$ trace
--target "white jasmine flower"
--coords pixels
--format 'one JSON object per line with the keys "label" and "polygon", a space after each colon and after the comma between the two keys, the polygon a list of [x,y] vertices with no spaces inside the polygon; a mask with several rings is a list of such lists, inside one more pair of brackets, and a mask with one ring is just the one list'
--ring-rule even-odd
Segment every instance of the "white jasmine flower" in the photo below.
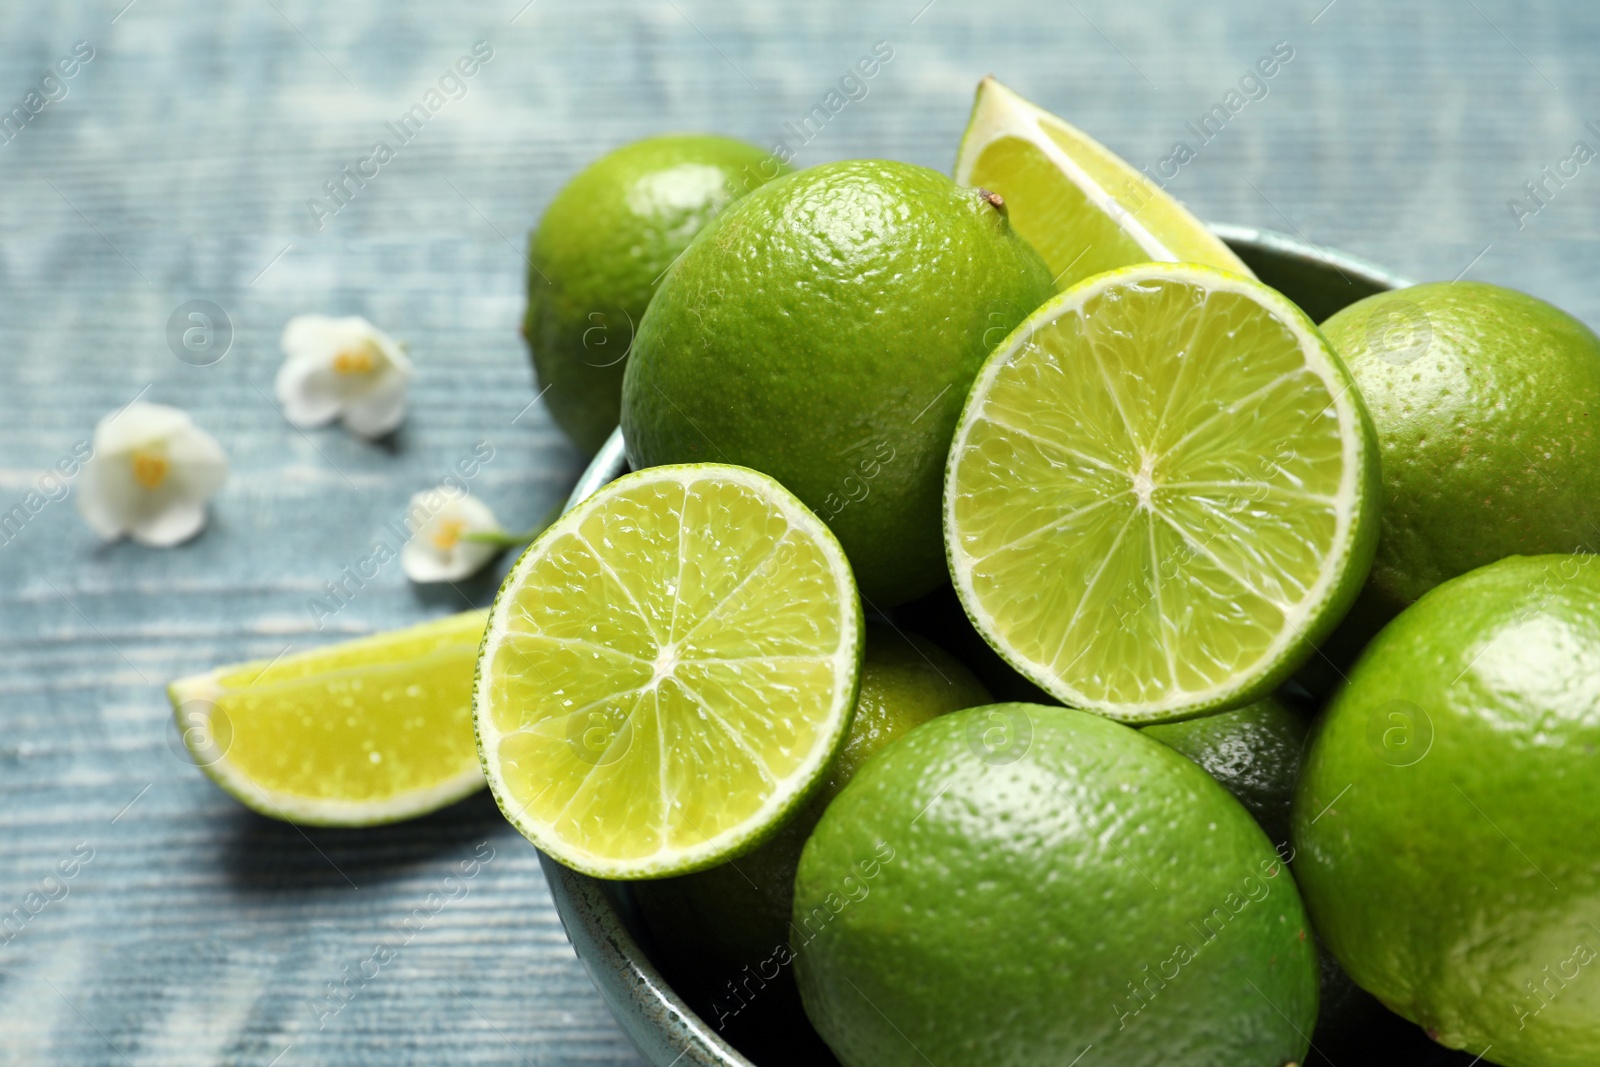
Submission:
{"label": "white jasmine flower", "polygon": [[206,523],[206,502],[222,487],[228,472],[228,459],[214,437],[197,427],[186,413],[174,407],[146,402],[136,402],[99,420],[93,438],[93,455],[83,469],[77,508],[91,527],[104,538],[127,537],[151,547],[171,547],[196,535]]}
{"label": "white jasmine flower", "polygon": [[363,437],[378,438],[395,429],[404,418],[406,392],[413,367],[399,343],[360,316],[337,318],[321,315],[299,315],[289,321],[280,340],[286,359],[277,376],[275,390],[287,418],[297,427],[321,426],[342,415],[346,428]]}
{"label": "white jasmine flower", "polygon": [[481,569],[502,550],[503,545],[466,539],[470,533],[504,533],[490,507],[469,495],[441,487],[413,495],[408,510],[408,521],[414,532],[401,553],[402,570],[414,582],[449,581],[466,578]]}

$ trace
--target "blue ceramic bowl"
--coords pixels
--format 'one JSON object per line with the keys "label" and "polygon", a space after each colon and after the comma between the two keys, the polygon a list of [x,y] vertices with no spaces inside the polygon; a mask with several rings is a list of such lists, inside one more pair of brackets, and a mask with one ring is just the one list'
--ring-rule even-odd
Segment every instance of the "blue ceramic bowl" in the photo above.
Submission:
{"label": "blue ceramic bowl", "polygon": [[[613,1015],[647,1062],[658,1067],[760,1067],[725,1041],[671,986],[643,946],[647,942],[626,884],[605,882],[567,869],[541,853],[540,860],[556,907],[573,948]],[[1314,321],[1321,322],[1340,308],[1377,292],[1409,285],[1408,281],[1369,263],[1274,232],[1217,224],[1213,228],[1263,281],[1293,299]],[[599,452],[573,492],[569,507],[627,470],[620,429]]]}

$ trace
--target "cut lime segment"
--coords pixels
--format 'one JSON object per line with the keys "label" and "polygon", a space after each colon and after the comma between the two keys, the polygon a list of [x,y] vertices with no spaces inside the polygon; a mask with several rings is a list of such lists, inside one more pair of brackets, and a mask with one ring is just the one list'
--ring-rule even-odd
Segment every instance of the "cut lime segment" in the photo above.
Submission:
{"label": "cut lime segment", "polygon": [[1105,270],[1148,261],[1201,263],[1253,277],[1248,267],[1219,239],[1161,187],[1082,131],[1019,96],[989,76],[979,84],[974,109],[958,153],[954,179],[961,184],[981,187],[1003,195],[1013,227],[1041,253],[1061,290]]}
{"label": "cut lime segment", "polygon": [[487,612],[473,611],[417,626],[279,658],[227,666],[172,682],[167,690],[189,755],[226,791],[259,813],[295,823],[352,826],[392,822],[431,812],[483,787],[471,725],[471,685]]}
{"label": "cut lime segment", "polygon": [[1017,669],[1061,701],[1132,723],[1175,719],[1237,706],[1264,696],[1301,663],[1349,607],[1370,566],[1376,543],[1379,482],[1375,432],[1344,367],[1308,318],[1280,294],[1248,279],[1194,264],[1149,264],[1107,272],[1055,297],[1001,344],[979,374],[953,440],[945,486],[945,532],[955,589],[980,632]]}
{"label": "cut lime segment", "polygon": [[824,524],[774,479],[745,468],[712,464],[655,467],[622,477],[576,506],[534,542],[509,574],[491,611],[475,684],[474,719],[487,779],[506,817],[541,850],[574,869],[607,878],[661,877],[711,866],[761,842],[819,783],[848,730],[859,681],[863,624],[854,579],[838,542]]}

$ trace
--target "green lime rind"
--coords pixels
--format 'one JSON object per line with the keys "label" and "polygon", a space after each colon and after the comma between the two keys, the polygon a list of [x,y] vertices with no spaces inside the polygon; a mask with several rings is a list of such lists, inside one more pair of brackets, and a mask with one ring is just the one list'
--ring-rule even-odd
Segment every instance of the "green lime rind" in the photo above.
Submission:
{"label": "green lime rind", "polygon": [[[1370,566],[1378,538],[1381,485],[1376,434],[1347,369],[1307,316],[1282,295],[1253,280],[1197,264],[1150,263],[1105,272],[1083,282],[1046,303],[1000,344],[980,371],[959,420],[946,471],[944,524],[947,556],[955,589],[974,627],[1014,669],[1066,705],[1090,709],[1131,724],[1176,720],[1236,708],[1267,696],[1315,651],[1317,643],[1335,627],[1356,598]],[[980,422],[1001,427],[988,437],[1037,438],[1042,431],[1075,434],[1078,423],[1041,426],[1038,420],[1075,418],[1051,409],[1040,389],[1058,388],[1048,381],[1030,394],[1035,422],[1021,431],[1002,422],[991,423],[985,408],[1000,376],[1019,360],[1035,360],[1028,373],[1043,374],[1035,354],[1044,351],[1055,325],[1092,302],[1164,285],[1193,287],[1211,300],[1224,295],[1234,308],[1253,307],[1236,330],[1276,331],[1293,341],[1300,359],[1290,376],[1314,376],[1314,387],[1279,390],[1300,405],[1311,404],[1313,420],[1332,414],[1337,420],[1337,488],[1319,504],[1330,514],[1331,531],[1304,552],[1299,542],[1289,546],[1303,556],[1314,555],[1315,567],[1292,573],[1269,558],[1257,571],[1295,593],[1273,600],[1244,577],[1233,575],[1218,557],[1223,548],[1258,567],[1253,555],[1264,542],[1265,522],[1236,535],[1223,520],[1204,542],[1187,535],[1178,552],[1157,553],[1153,539],[1150,555],[1159,564],[1125,567],[1122,558],[1093,560],[1094,564],[1117,562],[1116,572],[1129,571],[1138,581],[1113,579],[1106,597],[1123,597],[1137,604],[1135,619],[1163,636],[1138,643],[1122,636],[1127,631],[1125,618],[1081,598],[1077,614],[1069,604],[1065,612],[1037,605],[1031,620],[998,619],[975,588],[974,574],[981,559],[963,543],[969,532],[962,528],[963,462],[974,457],[994,468],[1002,465],[993,452],[982,453],[968,444]],[[1229,635],[1218,621],[1235,601],[1206,585],[1205,593],[1222,606],[1200,622],[1185,618],[1190,634],[1173,635],[1175,615],[1168,615],[1161,596],[1161,584],[1202,569],[1196,561],[1224,574],[1243,591],[1271,606],[1283,619],[1253,659],[1233,666],[1213,680],[1202,673],[1211,662],[1176,639],[1220,641]],[[996,513],[1018,517],[1017,527],[1035,522],[1025,537],[1031,541],[1027,562],[1033,576],[1026,585],[1010,583],[1033,597],[1035,589],[1050,589],[1064,561],[1071,561],[1078,539],[1075,534],[1051,540],[1040,535],[1059,525],[1039,484],[1019,484],[1004,473],[973,484],[982,491],[1005,495],[1003,504],[984,504]],[[1068,461],[1051,473],[1070,469],[1051,490],[1063,485],[1086,498],[1096,493],[1085,511],[1112,502],[1124,508],[1123,497],[1137,492],[1144,475],[1145,504],[1166,490],[1159,477],[1167,451],[1146,456],[1142,470],[1120,469],[1092,454],[1080,464],[1084,452],[1073,444]],[[1282,417],[1266,424],[1285,428],[1276,454],[1227,453],[1227,445],[1210,448],[1262,472],[1258,478],[1263,492],[1276,492],[1296,477],[1288,468],[1300,462],[1294,446],[1307,447],[1300,422]],[[1108,637],[1124,642],[1116,669],[1139,686],[1166,685],[1159,696],[1125,695],[1092,676],[1073,677],[1053,666],[1068,652],[1068,668]],[[1228,433],[1261,432],[1260,411],[1240,411],[1234,401],[1213,400],[1211,413],[1200,424],[1209,427],[1226,416]],[[1211,379],[1183,382],[1184,369],[1174,372],[1187,395],[1225,387],[1234,371],[1233,352],[1223,347],[1209,364],[1187,364],[1212,367]],[[1126,412],[1103,367],[1053,368],[1067,390],[1088,391],[1071,372],[1102,375],[1109,397],[1104,407],[1119,414],[1131,441]],[[1058,639],[1052,659],[1029,655],[1009,633],[1022,625],[1035,628],[1027,639],[1043,649],[1046,637]],[[1176,388],[1165,394],[1147,389],[1139,415],[1148,419],[1157,401],[1170,407]],[[1088,638],[1068,648],[1064,641],[1079,624],[1090,627]],[[1277,504],[1279,523],[1294,520],[1300,505]],[[1201,317],[1184,349],[1210,329],[1221,329]],[[1104,484],[1116,478],[1116,490],[1082,489],[1097,479]],[[1177,685],[1180,671],[1199,677],[1204,684]],[[1119,339],[1130,345],[1142,340],[1136,326]],[[1085,569],[1088,591],[1093,591],[1100,574]],[[1172,560],[1181,560],[1165,579],[1155,578]],[[1172,452],[1174,465],[1190,461],[1184,452]],[[1263,396],[1274,396],[1280,381],[1272,380]],[[1239,483],[1248,486],[1232,494],[1241,497],[1258,482]],[[998,551],[1013,552],[1016,543],[1007,540]],[[1087,691],[1085,681],[1094,681],[1100,692]],[[1166,429],[1164,409],[1156,429]],[[1090,448],[1102,448],[1103,438],[1090,442]],[[1326,432],[1319,448],[1330,448]],[[1058,632],[1049,628],[1065,617]],[[1160,529],[1153,517],[1145,525]],[[1213,439],[1227,439],[1213,429]]]}
{"label": "green lime rind", "polygon": [[997,201],[927,168],[882,159],[826,163],[774,181],[737,202],[706,227],[667,275],[641,324],[624,379],[622,425],[632,466],[712,460],[749,466],[776,477],[829,524],[844,545],[868,606],[880,611],[941,586],[947,576],[939,531],[939,498],[947,445],[964,395],[991,347],[1052,293],[1049,272],[1034,250],[1013,231]]}
{"label": "green lime rind", "polygon": [[[1600,364],[1600,338],[1585,324],[1551,304],[1521,292],[1480,282],[1423,283],[1368,297],[1332,315],[1320,328],[1349,368],[1377,429],[1383,468],[1382,530],[1371,574],[1355,609],[1323,649],[1331,664],[1322,673],[1347,668],[1383,624],[1438,583],[1509,556],[1600,550]],[[1336,677],[1312,683],[1329,690]]]}
{"label": "green lime rind", "polygon": [[636,141],[599,158],[570,180],[552,200],[529,240],[526,314],[522,326],[545,403],[557,425],[586,453],[595,454],[618,422],[623,373],[636,330],[662,276],[700,230],[726,205],[790,169],[753,144],[707,134],[669,134]]}
{"label": "green lime rind", "polygon": [[1317,957],[1295,882],[1250,814],[1189,759],[1127,727],[1088,712],[1035,705],[1000,704],[944,715],[911,731],[874,758],[831,804],[802,853],[791,930],[797,979],[809,1018],[845,1067],[925,1067],[928,1056],[943,1067],[1072,1062],[1085,1054],[1120,1067],[1275,1067],[1302,1060],[1318,1007]]}
{"label": "green lime rind", "polygon": [[1294,805],[1296,871],[1322,939],[1357,983],[1448,1046],[1513,1067],[1577,1067],[1600,1062],[1600,778],[1593,772],[1600,734],[1600,558],[1590,554],[1509,558],[1442,583],[1400,614],[1369,645],[1315,729]]}

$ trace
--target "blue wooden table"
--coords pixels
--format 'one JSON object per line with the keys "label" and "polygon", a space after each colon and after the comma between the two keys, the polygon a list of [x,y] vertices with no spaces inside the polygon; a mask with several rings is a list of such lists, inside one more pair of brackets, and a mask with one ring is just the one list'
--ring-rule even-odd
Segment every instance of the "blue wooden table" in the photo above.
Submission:
{"label": "blue wooden table", "polygon": [[[564,494],[583,464],[536,403],[520,338],[524,235],[563,179],[602,150],[661,129],[712,129],[792,150],[798,164],[875,154],[949,169],[977,78],[990,71],[1161,176],[1204,217],[1275,228],[1358,254],[1420,279],[1468,276],[1526,288],[1600,324],[1600,161],[1550,180],[1580,141],[1600,151],[1600,7],[1572,2],[1308,0],[1215,3],[1073,0],[715,3],[710,0],[313,3],[308,0],[41,0],[0,5],[0,262],[0,515],[25,510],[0,532],[0,921],[0,1059],[4,1064],[574,1064],[638,1062],[592,991],[554,916],[532,851],[482,795],[428,819],[380,831],[304,831],[243,812],[182,759],[161,686],[179,674],[405,624],[488,601],[495,574],[440,593],[412,587],[391,563],[320,630],[309,601],[480,440],[495,451],[471,485],[511,528],[529,525]],[[138,397],[183,407],[223,442],[234,468],[202,537],[174,551],[99,544],[47,470],[86,441],[97,418]],[[408,421],[392,443],[375,447],[335,429],[296,432],[269,401],[284,321],[307,311],[364,315],[409,344],[417,369]],[[168,321],[193,299],[224,310],[232,335],[220,359],[175,356]],[[800,122],[875,45],[893,56],[825,122]],[[397,926],[473,857],[481,869],[418,929]],[[395,157],[338,200],[327,189],[385,139]],[[434,89],[443,101],[402,143],[387,129]],[[475,46],[492,55],[470,79],[440,80]],[[1240,82],[1275,49],[1281,61],[1272,79]],[[364,965],[380,942],[396,951],[375,975]],[[1197,127],[1221,103],[1228,121]]]}

